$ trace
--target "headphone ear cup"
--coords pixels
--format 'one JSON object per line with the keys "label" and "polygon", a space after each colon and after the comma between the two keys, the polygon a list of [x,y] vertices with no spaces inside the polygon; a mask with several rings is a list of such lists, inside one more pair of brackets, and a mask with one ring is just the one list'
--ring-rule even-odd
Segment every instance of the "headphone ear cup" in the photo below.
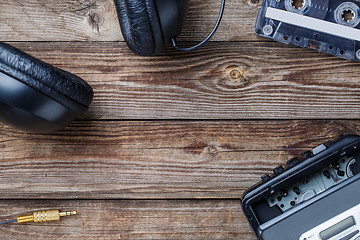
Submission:
{"label": "headphone ear cup", "polygon": [[[38,132],[54,131],[60,129],[87,110],[93,98],[93,90],[84,80],[77,76],[57,68],[29,55],[22,51],[4,43],[0,43],[0,79],[2,82],[0,101],[0,108],[3,119],[8,122],[21,122],[24,124],[14,124],[24,129]],[[35,117],[27,123],[26,119],[16,119],[21,116],[28,118],[33,115]],[[45,121],[43,125],[33,122],[40,118]],[[45,125],[47,118],[49,126]],[[49,108],[50,104],[54,108]]]}
{"label": "headphone ear cup", "polygon": [[123,36],[128,46],[135,54],[143,56],[149,56],[158,54],[163,49],[164,45],[162,30],[160,25],[160,21],[154,1],[155,0],[114,0],[115,3]]}
{"label": "headphone ear cup", "polygon": [[85,106],[89,106],[93,97],[93,91],[89,84],[79,77],[63,70],[57,68],[34,57],[22,51],[4,43],[0,43],[0,70],[13,77],[56,100],[65,105],[70,105],[69,101],[72,101]]}
{"label": "headphone ear cup", "polygon": [[157,12],[159,17],[163,36],[164,38],[165,44],[171,43],[171,40],[179,35],[185,23],[187,17],[190,0],[154,0],[157,8]]}

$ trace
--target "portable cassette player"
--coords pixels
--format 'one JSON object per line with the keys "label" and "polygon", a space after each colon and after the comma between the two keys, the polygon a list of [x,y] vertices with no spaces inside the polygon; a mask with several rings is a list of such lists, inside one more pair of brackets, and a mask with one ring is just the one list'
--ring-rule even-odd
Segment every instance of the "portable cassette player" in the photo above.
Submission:
{"label": "portable cassette player", "polygon": [[292,158],[286,163],[286,167],[280,166],[274,169],[274,174],[262,176],[261,182],[251,188],[244,193],[242,200],[242,208],[252,228],[259,239],[268,240],[360,240],[360,136],[354,135],[347,135],[320,145],[302,154],[302,159]]}

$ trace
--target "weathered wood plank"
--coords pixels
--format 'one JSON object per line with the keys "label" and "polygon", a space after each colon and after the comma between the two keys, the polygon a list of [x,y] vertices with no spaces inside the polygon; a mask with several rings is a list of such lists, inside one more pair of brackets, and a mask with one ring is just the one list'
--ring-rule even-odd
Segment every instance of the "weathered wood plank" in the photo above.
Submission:
{"label": "weathered wood plank", "polygon": [[186,200],[168,201],[121,201],[117,200],[97,201],[21,201],[0,201],[0,213],[1,219],[10,219],[19,215],[30,214],[34,211],[49,209],[77,210],[79,215],[63,218],[59,221],[39,224],[32,223],[26,224],[11,224],[3,225],[0,229],[1,240],[25,239],[44,239],[48,240],[57,239],[161,239],[237,239],[252,240],[256,239],[240,209],[240,201],[236,200],[224,201],[195,200],[191,201]]}
{"label": "weathered wood plank", "polygon": [[271,172],[273,168],[305,150],[336,137],[342,133],[360,133],[359,121],[222,121],[212,122],[196,121],[122,122],[102,121],[74,123],[64,131],[50,135],[40,134],[23,134],[8,127],[2,127],[0,131],[0,185],[1,199],[42,198],[58,199],[69,198],[101,199],[114,198],[140,199],[207,198],[239,198],[245,189],[256,183],[261,175]]}
{"label": "weathered wood plank", "polygon": [[[0,41],[113,41],[123,41],[120,30],[113,0],[67,0],[69,1],[49,0],[45,1],[39,0],[18,1],[10,0],[2,0],[0,11]],[[254,27],[257,11],[260,4],[249,0],[227,0],[227,4],[223,21],[212,41],[228,41],[255,40],[258,38],[254,34]],[[188,20],[185,26],[182,34],[179,40],[187,40],[200,41],[209,33],[216,22],[220,7],[220,0],[192,0]]]}
{"label": "weathered wood plank", "polygon": [[[360,133],[359,121],[360,113],[359,64],[307,50],[269,42],[253,35],[256,13],[260,4],[255,0],[228,0],[224,18],[218,32],[206,47],[189,53],[179,53],[169,49],[159,57],[141,58],[131,54],[123,41],[112,0],[22,1],[2,0],[0,11],[0,41],[8,41],[40,58],[85,78],[95,88],[95,101],[82,121],[73,122],[66,130],[53,134],[25,134],[0,124],[0,200],[0,216],[8,217],[29,213],[36,210],[58,208],[67,210],[76,209],[80,214],[55,223],[18,225],[10,224],[0,228],[1,239],[229,239],[255,239],[240,209],[240,201],[225,198],[238,199],[246,188],[257,182],[262,174],[271,172],[274,167],[310,148],[344,133]],[[217,17],[220,0],[192,0],[190,13],[180,41],[199,41],[211,29]],[[120,119],[310,119],[351,119],[355,120],[272,121],[116,121]],[[211,198],[220,200],[178,200],[182,198]],[[70,200],[39,200],[35,199],[74,199]],[[120,198],[140,200],[115,200]],[[35,200],[12,200],[8,199],[31,199]]]}
{"label": "weathered wood plank", "polygon": [[146,58],[137,57],[131,54],[124,43],[17,43],[13,45],[28,51],[34,55],[67,70],[78,74],[87,80],[95,88],[95,100],[86,119],[285,119],[360,119],[360,72],[359,63],[348,61],[300,48],[285,48],[279,43],[220,43],[207,45],[205,49],[181,55],[170,50],[160,57]]}

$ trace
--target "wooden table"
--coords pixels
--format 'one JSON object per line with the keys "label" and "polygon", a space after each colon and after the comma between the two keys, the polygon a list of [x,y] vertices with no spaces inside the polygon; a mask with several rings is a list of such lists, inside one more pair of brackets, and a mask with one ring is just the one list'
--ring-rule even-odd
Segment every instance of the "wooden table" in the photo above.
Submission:
{"label": "wooden table", "polygon": [[[77,74],[88,81],[95,90],[95,98],[88,113],[64,130],[53,134],[28,134],[0,124],[0,215],[2,220],[44,209],[78,210],[79,214],[59,221],[41,224],[9,224],[0,226],[0,239],[233,239],[252,240],[256,239],[240,209],[240,198],[245,189],[256,183],[261,175],[271,172],[274,167],[318,144],[333,139],[343,133],[359,133],[360,77],[360,64],[316,52],[272,42],[255,36],[253,27],[260,4],[256,1],[228,0],[223,21],[213,41],[197,51],[183,53],[167,48],[161,56],[145,58],[135,56],[128,49],[122,38],[112,0],[30,0],[24,1],[2,0],[0,10],[0,39],[56,66]],[[211,29],[216,19],[220,4],[219,0],[192,0],[189,17],[180,40],[181,44],[189,45],[202,39]]]}

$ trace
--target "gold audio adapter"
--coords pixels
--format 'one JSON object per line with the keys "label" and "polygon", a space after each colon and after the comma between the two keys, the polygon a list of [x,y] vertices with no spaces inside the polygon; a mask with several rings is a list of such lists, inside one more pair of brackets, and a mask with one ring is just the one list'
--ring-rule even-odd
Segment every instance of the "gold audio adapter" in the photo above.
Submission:
{"label": "gold audio adapter", "polygon": [[58,210],[45,210],[43,211],[37,211],[30,215],[21,216],[17,217],[17,219],[1,222],[0,221],[0,225],[2,224],[14,222],[20,223],[33,222],[39,223],[42,222],[51,221],[55,221],[60,220],[60,217],[67,216],[76,215],[78,211],[73,211],[61,212]]}

